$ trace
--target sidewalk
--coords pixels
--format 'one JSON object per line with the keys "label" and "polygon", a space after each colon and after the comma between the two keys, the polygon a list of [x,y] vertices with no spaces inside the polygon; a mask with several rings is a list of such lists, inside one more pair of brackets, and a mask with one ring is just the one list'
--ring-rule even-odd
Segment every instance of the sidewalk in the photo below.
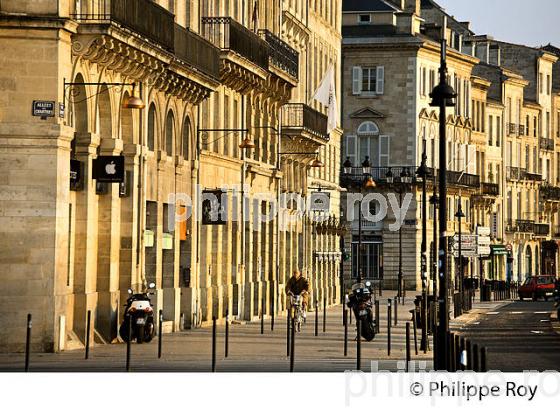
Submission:
{"label": "sidewalk", "polygon": [[[268,317],[265,322],[264,334],[260,334],[260,322],[241,324],[231,324],[229,330],[229,358],[224,357],[225,325],[217,326],[217,354],[216,371],[221,372],[289,372],[290,362],[287,353],[285,316],[275,319],[274,331],[271,331],[271,323]],[[319,311],[319,335],[314,337],[315,313],[309,311],[303,331],[295,336],[295,372],[340,372],[356,369],[355,320],[348,327],[348,355],[344,357],[344,327],[342,323],[342,306],[338,305],[327,309],[327,331],[323,334],[323,312]],[[161,359],[157,358],[158,343],[156,338],[149,344],[132,344],[131,369],[136,372],[211,372],[212,328],[200,328],[177,333],[163,335],[163,354]],[[404,367],[406,352],[405,323],[411,319],[410,311],[413,306],[413,292],[409,292],[404,304],[398,306],[398,326],[391,325],[391,355],[387,356],[387,299],[395,297],[395,292],[385,291],[380,299],[380,332],[372,342],[361,341],[362,371],[371,371],[371,361],[378,361],[379,370],[396,370]],[[126,344],[96,345],[91,349],[89,360],[84,360],[84,349],[53,354],[31,354],[30,371],[98,372],[125,372],[126,354]],[[22,371],[24,366],[24,354],[1,354],[0,359],[0,371]],[[413,326],[411,322],[411,360],[425,362],[422,368],[432,369],[432,353],[415,355]],[[421,330],[417,331],[419,349],[420,345]]]}
{"label": "sidewalk", "polygon": [[[514,302],[514,299],[500,301],[480,302],[480,294],[477,290],[471,310],[456,318],[450,317],[450,329],[455,330],[459,329],[479,319],[481,315],[486,315],[489,311],[493,311]],[[453,312],[453,306],[451,303],[451,315]]]}

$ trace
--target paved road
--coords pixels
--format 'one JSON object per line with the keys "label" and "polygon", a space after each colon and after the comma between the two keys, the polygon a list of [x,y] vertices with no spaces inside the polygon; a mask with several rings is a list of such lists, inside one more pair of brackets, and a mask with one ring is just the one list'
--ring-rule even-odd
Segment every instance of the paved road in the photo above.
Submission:
{"label": "paved road", "polygon": [[470,315],[467,321],[455,329],[458,333],[466,336],[474,342],[487,347],[488,351],[488,368],[492,370],[499,370],[511,372],[519,372],[525,370],[534,370],[538,371],[551,370],[560,371],[560,334],[558,334],[558,323],[556,318],[551,319],[553,303],[549,302],[515,301],[505,306],[494,309],[490,309]]}

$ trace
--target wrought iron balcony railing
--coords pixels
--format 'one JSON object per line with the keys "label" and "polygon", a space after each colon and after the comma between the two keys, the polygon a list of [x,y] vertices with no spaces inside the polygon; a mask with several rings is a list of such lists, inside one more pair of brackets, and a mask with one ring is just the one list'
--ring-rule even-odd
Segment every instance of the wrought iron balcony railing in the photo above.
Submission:
{"label": "wrought iron balcony railing", "polygon": [[511,123],[507,123],[507,128],[508,135],[517,135],[518,129],[518,128],[517,124]]}
{"label": "wrought iron balcony railing", "polygon": [[175,53],[178,58],[202,72],[215,78],[219,78],[219,49],[197,34],[176,24],[175,27]]}
{"label": "wrought iron balcony railing", "polygon": [[540,138],[540,146],[541,150],[554,151],[554,140],[549,138]]}
{"label": "wrought iron balcony railing", "polygon": [[481,191],[482,195],[491,196],[499,196],[499,184],[491,183],[482,183],[481,186]]}
{"label": "wrought iron balcony railing", "polygon": [[287,73],[293,77],[298,78],[299,70],[299,53],[287,43],[268,30],[260,30],[259,33],[264,40],[266,41],[270,48],[270,63],[277,68]]}
{"label": "wrought iron balcony railing", "polygon": [[269,47],[263,39],[253,32],[230,17],[202,17],[201,33],[203,37],[222,50],[234,52],[245,58],[261,68],[268,69],[269,57]]}
{"label": "wrought iron balcony railing", "polygon": [[540,189],[541,197],[546,201],[560,201],[560,187],[549,185],[544,185],[540,187]]}
{"label": "wrought iron balcony railing", "polygon": [[[524,136],[528,134],[526,134],[526,129],[525,125],[519,125],[519,134],[520,136]],[[528,128],[527,131],[528,133]]]}
{"label": "wrought iron balcony railing", "polygon": [[307,105],[302,103],[290,103],[283,106],[282,121],[282,128],[287,131],[291,130],[306,131],[328,142],[330,138],[327,132],[328,122],[327,116]]}
{"label": "wrought iron balcony railing", "polygon": [[387,184],[387,176],[390,170],[393,177],[393,182],[400,183],[401,179],[400,175],[402,175],[405,170],[411,177],[411,183],[416,183],[416,176],[417,167],[404,167],[400,166],[392,167],[370,167],[369,171],[364,173],[364,168],[360,166],[360,167],[355,166],[347,169],[343,169],[341,179],[344,186],[355,184],[360,184],[364,182],[366,177],[371,176],[376,183]]}
{"label": "wrought iron balcony railing", "polygon": [[533,232],[535,236],[548,236],[550,233],[550,226],[549,224],[541,223],[535,223],[534,226],[534,230]]}
{"label": "wrought iron balcony railing", "polygon": [[542,181],[542,176],[541,174],[533,173],[527,171],[524,173],[524,177],[523,179],[530,181],[538,182]]}
{"label": "wrought iron balcony railing", "polygon": [[79,21],[93,23],[102,23],[115,22],[132,31],[137,33],[158,44],[168,50],[174,50],[174,16],[175,15],[153,1],[149,0],[93,0],[79,2],[76,10],[72,17]]}
{"label": "wrought iron balcony railing", "polygon": [[[517,167],[512,167],[508,166],[507,168],[506,166],[506,179],[509,181],[516,181],[523,180],[527,179],[527,171],[525,168]],[[531,178],[537,178],[532,176],[531,176]],[[537,174],[533,174],[531,175],[535,175]]]}

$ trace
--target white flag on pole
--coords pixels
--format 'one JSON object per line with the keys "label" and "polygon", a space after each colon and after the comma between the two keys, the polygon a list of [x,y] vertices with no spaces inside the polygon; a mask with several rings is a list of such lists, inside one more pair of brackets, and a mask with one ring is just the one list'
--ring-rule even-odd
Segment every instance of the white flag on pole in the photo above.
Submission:
{"label": "white flag on pole", "polygon": [[328,119],[327,132],[329,133],[337,127],[338,123],[338,108],[336,94],[336,80],[334,67],[331,65],[329,68],[312,98],[316,100],[328,108]]}

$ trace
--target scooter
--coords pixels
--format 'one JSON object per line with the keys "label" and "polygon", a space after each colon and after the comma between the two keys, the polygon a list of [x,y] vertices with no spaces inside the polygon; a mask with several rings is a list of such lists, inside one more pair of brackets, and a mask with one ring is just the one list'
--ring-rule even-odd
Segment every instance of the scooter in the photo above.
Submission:
{"label": "scooter", "polygon": [[[138,344],[150,342],[153,338],[155,333],[153,304],[151,304],[150,297],[151,293],[147,291],[135,294],[132,289],[128,289],[129,297],[125,306],[123,322],[118,332],[123,340],[127,343],[129,335],[129,322],[132,326],[131,337],[131,341],[136,340]],[[149,283],[149,289],[155,289],[155,283]]]}
{"label": "scooter", "polygon": [[363,283],[357,283],[352,286],[352,292],[349,297],[347,305],[354,313],[357,325],[360,325],[361,336],[366,340],[369,341],[373,340],[376,334],[376,322],[373,316],[372,285],[370,281]]}

